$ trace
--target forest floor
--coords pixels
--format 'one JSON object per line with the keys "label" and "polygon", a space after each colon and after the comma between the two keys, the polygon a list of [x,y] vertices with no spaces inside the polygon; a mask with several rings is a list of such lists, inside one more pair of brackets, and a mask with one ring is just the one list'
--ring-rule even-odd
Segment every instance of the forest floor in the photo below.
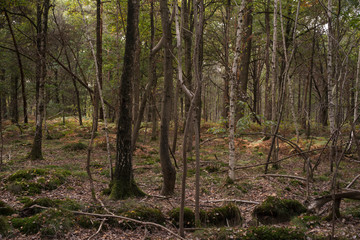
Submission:
{"label": "forest floor", "polygon": [[[12,239],[40,239],[49,237],[55,239],[139,239],[175,239],[175,237],[162,229],[140,225],[134,225],[111,219],[102,222],[102,217],[91,217],[88,225],[69,223],[65,212],[63,217],[53,220],[53,215],[43,213],[39,218],[32,218],[35,213],[28,213],[32,202],[37,199],[45,198],[70,201],[73,209],[90,213],[102,208],[92,200],[87,173],[85,169],[87,152],[86,147],[89,141],[90,122],[85,121],[84,126],[79,126],[75,120],[68,118],[64,126],[59,119],[47,122],[49,138],[43,140],[43,150],[44,160],[30,161],[27,156],[31,149],[34,130],[33,124],[17,126],[7,122],[3,123],[3,164],[0,174],[0,199],[17,211],[4,217],[8,224],[7,234],[0,237]],[[264,165],[260,165],[266,161],[271,142],[256,134],[262,128],[258,127],[248,128],[245,132],[249,135],[241,135],[236,140],[236,149],[237,167],[255,165],[259,165],[249,168],[237,169],[235,183],[227,182],[228,166],[228,140],[220,125],[215,123],[203,123],[201,130],[200,208],[206,211],[224,205],[227,200],[247,200],[253,203],[236,202],[242,217],[242,223],[235,227],[221,226],[203,227],[186,231],[186,239],[239,239],[258,224],[252,214],[255,207],[270,196],[297,200],[306,206],[306,182],[300,179],[280,177],[264,177]],[[174,155],[178,166],[176,188],[174,196],[168,197],[159,196],[162,183],[158,141],[150,141],[151,125],[142,127],[133,162],[135,182],[147,195],[143,198],[112,201],[103,193],[109,186],[109,169],[107,160],[105,136],[101,130],[95,140],[95,146],[92,157],[91,168],[97,195],[108,209],[116,214],[129,216],[140,206],[144,206],[159,209],[165,216],[164,226],[177,233],[177,229],[171,221],[168,213],[180,204],[182,161],[181,156],[182,140],[178,139],[177,149]],[[288,221],[271,225],[277,227],[295,229],[305,234],[310,239],[326,239],[331,233],[332,222],[325,219],[328,214],[329,203],[322,209],[321,214],[305,213]],[[339,239],[360,239],[360,201],[345,199],[340,204],[341,217],[335,221],[335,236]],[[320,150],[309,153],[312,165],[319,159],[320,163],[314,174],[314,181],[310,183],[309,200],[329,194],[332,175],[329,171],[328,149],[320,156]],[[338,188],[344,188],[360,171],[360,162],[352,155],[347,154],[340,163],[338,175]],[[281,162],[279,169],[269,168],[269,173],[289,175],[306,178],[306,174],[303,170],[304,160],[299,156],[294,156]],[[186,206],[193,210],[195,205],[195,156],[194,151],[188,159]],[[314,137],[308,140],[302,135],[298,144],[304,151],[312,149],[323,148],[327,142],[327,133],[316,127]],[[279,142],[279,157],[284,158],[297,152],[285,143]],[[116,124],[110,124],[111,157],[115,158]],[[290,127],[279,130],[282,136],[289,139],[295,137]],[[24,224],[26,218],[37,226],[32,226],[35,230]],[[360,190],[360,178],[351,188]],[[26,177],[24,171],[14,175],[18,170],[29,170],[30,177]],[[43,207],[59,207],[55,203]],[[98,229],[101,224],[101,230],[94,236]]]}

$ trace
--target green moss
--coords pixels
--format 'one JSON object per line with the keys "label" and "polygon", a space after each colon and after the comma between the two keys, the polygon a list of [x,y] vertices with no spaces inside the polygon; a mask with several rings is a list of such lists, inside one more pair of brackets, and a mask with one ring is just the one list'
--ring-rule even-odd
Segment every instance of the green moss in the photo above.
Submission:
{"label": "green moss", "polygon": [[282,228],[280,228],[269,226],[263,226],[259,227],[253,227],[248,229],[245,236],[240,239],[249,240],[275,240],[273,239],[280,240],[301,240],[305,239],[305,234],[299,230],[287,228],[286,227]]}
{"label": "green moss", "polygon": [[[152,222],[164,225],[166,220],[164,215],[159,209],[142,206],[139,207],[133,210],[122,213],[122,216],[128,217],[134,219],[147,222]],[[131,222],[126,221],[121,224],[122,226],[123,227],[132,229],[137,228],[138,224]]]}
{"label": "green moss", "polygon": [[10,227],[8,223],[8,221],[6,217],[2,216],[0,216],[0,239],[2,235],[3,236],[6,236],[8,234]]}
{"label": "green moss", "polygon": [[4,202],[0,200],[0,215],[7,216],[11,215],[16,212],[15,211],[15,210],[7,204]]}
{"label": "green moss", "polygon": [[87,149],[88,146],[85,144],[81,142],[76,142],[78,143],[73,143],[65,144],[67,145],[63,146],[63,150],[76,151],[84,150]]}
{"label": "green moss", "polygon": [[212,173],[217,172],[220,170],[220,166],[218,165],[209,165],[205,167],[205,169],[208,173]]}
{"label": "green moss", "polygon": [[296,217],[291,220],[291,223],[297,227],[301,228],[305,230],[318,226],[320,223],[321,218],[319,216],[315,216],[311,215],[312,216],[300,216]]}
{"label": "green moss", "polygon": [[[188,228],[195,227],[195,215],[193,211],[189,208],[185,207],[184,210],[184,227]],[[179,220],[180,212],[180,208],[173,208],[169,213],[170,218],[172,223],[173,224],[177,227],[179,227]]]}
{"label": "green moss", "polygon": [[145,193],[140,190],[136,184],[134,180],[133,180],[129,183],[120,181],[122,180],[116,180],[114,181],[113,181],[111,189],[110,199],[116,200],[129,198],[130,197],[140,197],[145,196]]}
{"label": "green moss", "polygon": [[82,228],[89,229],[93,228],[97,228],[99,225],[100,224],[99,221],[95,220],[92,220],[91,217],[80,215],[81,216],[76,216],[75,219],[76,223]]}
{"label": "green moss", "polygon": [[70,171],[59,169],[45,170],[47,169],[26,169],[24,170],[20,170],[13,174],[7,178],[7,189],[15,194],[32,195],[38,194],[42,192],[42,190],[53,190],[57,188],[62,184],[65,183],[66,177],[72,173]]}
{"label": "green moss", "polygon": [[229,204],[222,207],[215,208],[207,212],[206,216],[206,220],[207,224],[211,225],[220,226],[227,226],[225,225],[235,226],[241,224],[242,219],[240,211],[236,205],[232,204]]}
{"label": "green moss", "polygon": [[306,212],[306,208],[299,202],[295,200],[285,199],[281,199],[274,197],[268,197],[262,204],[258,206],[254,209],[253,214],[261,223],[265,224],[269,224],[282,222],[289,221],[292,217],[297,216],[304,212]]}
{"label": "green moss", "polygon": [[70,212],[62,210],[54,209],[48,209],[44,211],[33,216],[28,217],[24,218],[15,218],[11,219],[13,227],[19,229],[19,231],[23,233],[28,235],[37,233],[40,231],[42,238],[47,237],[53,238],[56,237],[61,237],[64,233],[68,232],[75,223],[74,216]]}

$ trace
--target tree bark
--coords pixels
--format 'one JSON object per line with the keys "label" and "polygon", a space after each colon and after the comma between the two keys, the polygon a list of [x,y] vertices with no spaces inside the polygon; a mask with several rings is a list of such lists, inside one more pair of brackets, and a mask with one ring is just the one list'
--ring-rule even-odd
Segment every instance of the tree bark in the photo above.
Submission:
{"label": "tree bark", "polygon": [[37,159],[43,159],[42,152],[42,129],[44,110],[44,101],[46,70],[46,56],[48,20],[48,16],[50,5],[50,0],[44,0],[42,7],[39,1],[37,3],[37,36],[36,38],[37,56],[38,59],[36,63],[36,127],[33,145],[29,157],[34,160]]}
{"label": "tree bark", "polygon": [[114,178],[111,191],[110,198],[115,199],[122,199],[133,196],[141,196],[145,194],[136,185],[133,174],[132,161],[132,112],[131,91],[132,89],[131,82],[133,78],[134,70],[134,61],[136,37],[136,31],[135,33],[139,10],[139,0],[128,0],[127,26],[125,47],[123,72],[121,77],[120,96],[120,116],[118,120],[116,148],[116,156]]}
{"label": "tree bark", "polygon": [[18,81],[19,77],[16,75],[12,75],[11,78],[12,83],[11,96],[11,119],[12,123],[17,123],[19,122],[18,105]]}
{"label": "tree bark", "polygon": [[172,59],[172,38],[170,17],[169,10],[167,4],[167,0],[160,0],[160,6],[161,22],[163,31],[164,45],[164,86],[163,93],[161,110],[160,143],[160,160],[163,176],[163,185],[161,191],[161,195],[172,195],[174,192],[176,176],[176,172],[174,167],[171,161],[169,151],[169,126],[170,122],[171,102],[171,98],[173,89],[172,74],[173,76]]}
{"label": "tree bark", "polygon": [[235,130],[235,121],[236,115],[235,117],[236,111],[235,113],[236,105],[235,107],[236,101],[236,86],[235,86],[240,64],[241,52],[243,44],[244,21],[245,1],[242,1],[240,7],[238,15],[238,19],[236,33],[236,37],[235,54],[232,67],[232,72],[230,80],[230,99],[229,122],[229,172],[228,176],[233,182],[235,179],[235,167],[236,163],[235,152],[235,144],[234,140]]}

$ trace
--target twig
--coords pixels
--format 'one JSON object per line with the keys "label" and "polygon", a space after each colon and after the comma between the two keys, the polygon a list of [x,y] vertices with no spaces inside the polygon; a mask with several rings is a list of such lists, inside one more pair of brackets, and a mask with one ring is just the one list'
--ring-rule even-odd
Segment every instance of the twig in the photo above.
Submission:
{"label": "twig", "polygon": [[95,232],[97,233],[95,233],[88,238],[88,240],[90,240],[98,234],[101,230],[104,223],[107,219],[105,218],[103,219],[102,219],[101,223],[97,231]]}
{"label": "twig", "polygon": [[308,181],[307,180],[306,178],[290,175],[286,175],[276,174],[262,174],[264,175],[259,175],[259,177],[268,177],[266,176],[273,177],[278,177],[291,178],[300,180],[304,181]]}
{"label": "twig", "polygon": [[351,187],[360,176],[360,174],[356,176],[345,188],[347,189]]}
{"label": "twig", "polygon": [[209,200],[203,201],[201,202],[208,203],[224,202],[231,202],[240,203],[255,204],[257,205],[261,203],[258,203],[260,202],[247,200],[233,199],[221,199],[219,200]]}
{"label": "twig", "polygon": [[[159,224],[151,222],[147,222],[134,219],[131,218],[118,215],[102,214],[90,213],[86,212],[76,211],[66,210],[68,211],[75,214],[91,216],[106,218],[118,218],[127,221],[129,221],[143,225],[148,225],[160,228],[168,232],[173,235],[179,239],[185,240],[185,239],[169,229]],[[29,208],[53,209],[55,208],[44,207],[39,205],[38,205],[34,205]]]}

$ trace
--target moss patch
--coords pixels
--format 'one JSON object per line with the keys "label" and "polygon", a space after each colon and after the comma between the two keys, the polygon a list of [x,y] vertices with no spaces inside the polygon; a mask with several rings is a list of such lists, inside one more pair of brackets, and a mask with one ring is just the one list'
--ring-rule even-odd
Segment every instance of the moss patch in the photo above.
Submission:
{"label": "moss patch", "polygon": [[119,180],[115,180],[111,185],[111,191],[110,198],[114,200],[125,199],[131,197],[140,197],[145,196],[145,193],[140,190],[136,184],[134,180],[133,180],[129,183],[125,183]]}
{"label": "moss patch", "polygon": [[15,210],[7,204],[4,202],[0,200],[0,215],[7,216],[11,215],[16,212],[15,211]]}
{"label": "moss patch", "polygon": [[[189,228],[194,227],[195,225],[195,215],[193,211],[189,208],[185,207],[184,210],[184,227]],[[170,218],[172,223],[173,224],[177,227],[179,227],[179,220],[180,212],[180,208],[173,208],[169,213]]]}
{"label": "moss patch", "polygon": [[[242,220],[241,214],[237,206],[233,204],[229,204],[222,207],[214,208],[210,210],[206,211],[200,210],[200,219],[203,224],[210,226],[225,226],[229,225],[231,226],[235,226],[240,224]],[[184,226],[188,228],[195,227],[195,213],[191,209],[184,207]],[[169,212],[170,219],[173,224],[178,227],[179,225],[179,214],[180,208],[175,208]]]}
{"label": "moss patch", "polygon": [[268,197],[262,204],[258,206],[254,209],[253,214],[261,223],[266,224],[270,224],[284,222],[289,221],[292,217],[297,216],[304,212],[306,212],[306,208],[299,202],[295,200],[285,199],[281,199],[274,197]]}
{"label": "moss patch", "polygon": [[[152,222],[164,225],[166,220],[164,214],[158,209],[144,206],[140,206],[132,210],[121,213],[121,215],[127,217],[138,220],[146,222]],[[121,223],[121,227],[128,229],[133,229],[140,225],[130,221],[125,221]]]}
{"label": "moss patch", "polygon": [[280,228],[269,226],[263,226],[259,227],[253,227],[248,229],[245,235],[240,239],[249,240],[275,240],[273,239],[280,240],[301,240],[305,239],[305,234],[302,232],[298,230],[284,227],[285,228]]}
{"label": "moss patch", "polygon": [[8,223],[8,221],[6,217],[2,216],[0,216],[0,239],[2,235],[3,236],[6,236],[8,234],[10,227]]}
{"label": "moss patch", "polygon": [[7,182],[7,189],[11,192],[15,194],[29,195],[33,195],[38,194],[42,192],[42,190],[53,190],[57,188],[62,184],[65,183],[67,176],[71,175],[70,171],[58,169],[49,170],[45,169],[24,169],[16,172],[8,177]]}
{"label": "moss patch", "polygon": [[206,220],[207,224],[211,225],[220,226],[227,226],[225,225],[235,226],[241,224],[242,219],[241,214],[239,209],[236,205],[232,204],[229,204],[222,207],[215,208],[211,210],[206,213]]}
{"label": "moss patch", "polygon": [[78,143],[70,143],[63,146],[63,150],[76,151],[84,150],[87,149],[88,146],[85,144],[81,142],[76,142]]}

